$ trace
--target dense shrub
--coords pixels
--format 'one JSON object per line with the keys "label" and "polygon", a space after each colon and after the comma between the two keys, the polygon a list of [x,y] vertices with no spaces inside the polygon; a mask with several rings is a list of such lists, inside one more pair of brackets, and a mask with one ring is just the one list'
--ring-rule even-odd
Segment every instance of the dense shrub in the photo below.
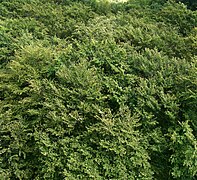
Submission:
{"label": "dense shrub", "polygon": [[181,2],[188,6],[188,8],[192,9],[193,10],[197,10],[197,2],[192,0],[177,0],[177,2]]}
{"label": "dense shrub", "polygon": [[182,4],[171,1],[134,0],[123,3],[110,3],[106,1],[93,1],[33,0],[0,1],[0,146],[0,179],[125,179],[157,180],[176,179],[191,180],[197,178],[197,124],[196,120],[197,116],[197,33],[196,29],[197,17],[196,11],[189,10]]}

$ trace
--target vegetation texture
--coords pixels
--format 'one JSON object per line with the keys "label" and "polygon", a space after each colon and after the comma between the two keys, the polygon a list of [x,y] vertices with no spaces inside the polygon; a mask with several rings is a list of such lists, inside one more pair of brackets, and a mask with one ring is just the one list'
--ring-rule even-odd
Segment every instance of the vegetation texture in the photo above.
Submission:
{"label": "vegetation texture", "polygon": [[81,179],[86,180],[173,180],[197,180],[197,12],[193,3],[191,9],[179,1],[153,0],[132,0],[122,3],[111,3],[107,1],[100,1],[86,0],[82,1],[54,0],[0,0],[0,180],[34,180],[44,179],[53,180],[76,180]]}

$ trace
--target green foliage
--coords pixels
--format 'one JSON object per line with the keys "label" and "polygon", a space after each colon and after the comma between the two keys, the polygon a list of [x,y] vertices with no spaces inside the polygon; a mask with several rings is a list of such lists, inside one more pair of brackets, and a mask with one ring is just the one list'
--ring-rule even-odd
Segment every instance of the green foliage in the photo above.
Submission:
{"label": "green foliage", "polygon": [[181,2],[187,5],[188,7],[189,8],[193,10],[197,10],[197,2],[192,0],[177,0],[177,2]]}
{"label": "green foliage", "polygon": [[197,11],[192,11],[187,9],[185,5],[181,4],[179,4],[172,2],[168,2],[164,8],[162,8],[161,14],[162,20],[168,22],[177,28],[178,28],[179,32],[184,35],[188,35],[193,28],[197,26]]}
{"label": "green foliage", "polygon": [[188,10],[185,5],[171,1],[134,0],[123,3],[111,3],[107,1],[89,1],[35,0],[0,1],[0,164],[0,179],[74,179],[122,179],[145,180],[156,179],[160,180],[173,179],[197,179],[196,165],[197,161],[197,120],[197,33],[196,29],[197,17],[196,11]]}
{"label": "green foliage", "polygon": [[196,168],[197,156],[196,154],[197,150],[197,142],[195,137],[193,134],[191,126],[190,126],[188,121],[186,121],[181,123],[177,126],[175,130],[171,130],[171,149],[173,153],[172,154],[170,159],[172,163],[174,166],[172,169],[172,174],[175,178],[184,179],[192,179],[196,176],[197,172]]}

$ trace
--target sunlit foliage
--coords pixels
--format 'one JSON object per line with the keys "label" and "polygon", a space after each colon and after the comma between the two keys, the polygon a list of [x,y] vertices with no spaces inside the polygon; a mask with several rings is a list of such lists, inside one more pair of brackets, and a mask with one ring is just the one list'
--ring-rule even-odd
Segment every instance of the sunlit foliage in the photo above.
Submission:
{"label": "sunlit foliage", "polygon": [[82,1],[64,0],[7,0],[0,2],[0,179],[32,179],[67,180],[88,179],[149,180],[153,179],[164,180],[193,180],[197,178],[197,19],[197,11],[188,9],[186,5],[174,1],[158,0],[130,0],[120,3],[115,3],[108,1],[86,0]]}

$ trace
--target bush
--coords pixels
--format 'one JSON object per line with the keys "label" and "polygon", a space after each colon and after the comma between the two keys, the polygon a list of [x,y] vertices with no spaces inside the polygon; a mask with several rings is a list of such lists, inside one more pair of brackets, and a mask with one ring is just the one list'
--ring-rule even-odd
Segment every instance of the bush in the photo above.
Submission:
{"label": "bush", "polygon": [[108,2],[86,1],[50,1],[46,0],[38,1],[20,0],[1,2],[0,10],[2,9],[0,25],[0,58],[1,62],[0,77],[0,179],[7,179],[134,179],[160,179],[196,179],[197,175],[196,166],[197,110],[196,35],[196,25],[197,19],[196,12],[189,10],[183,5],[174,2],[133,1],[121,4],[112,4]]}

